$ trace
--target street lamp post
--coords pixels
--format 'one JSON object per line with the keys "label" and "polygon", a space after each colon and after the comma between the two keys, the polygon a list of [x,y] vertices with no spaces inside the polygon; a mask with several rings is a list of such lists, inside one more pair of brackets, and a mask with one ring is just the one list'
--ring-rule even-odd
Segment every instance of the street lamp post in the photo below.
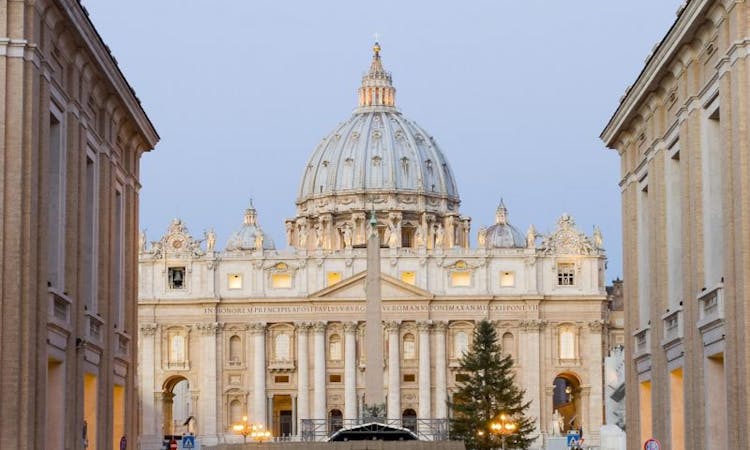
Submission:
{"label": "street lamp post", "polygon": [[262,428],[264,428],[262,424],[256,424],[252,426],[251,438],[257,443],[261,443],[270,439],[271,437],[271,432]]}
{"label": "street lamp post", "polygon": [[248,419],[247,415],[242,417],[242,422],[237,424],[233,425],[233,430],[243,436],[243,442],[246,443],[247,436],[251,434],[252,430],[252,426],[248,423]]}
{"label": "street lamp post", "polygon": [[511,417],[505,414],[501,414],[498,419],[490,424],[490,429],[493,434],[497,434],[501,436],[501,449],[505,450],[506,437],[511,435],[515,433],[518,425]]}
{"label": "street lamp post", "polygon": [[242,422],[236,424],[232,427],[234,431],[243,436],[243,442],[247,443],[247,437],[250,436],[252,440],[258,443],[261,443],[270,439],[271,437],[271,432],[264,429],[264,425],[259,423],[253,424],[249,423],[247,415],[242,417]]}

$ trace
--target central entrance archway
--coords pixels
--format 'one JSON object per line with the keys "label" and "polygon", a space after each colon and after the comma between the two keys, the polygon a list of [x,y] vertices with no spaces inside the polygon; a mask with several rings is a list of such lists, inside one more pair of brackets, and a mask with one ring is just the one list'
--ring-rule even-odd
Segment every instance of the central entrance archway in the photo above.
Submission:
{"label": "central entrance archway", "polygon": [[193,399],[190,393],[190,384],[187,378],[180,376],[173,376],[164,381],[162,393],[163,431],[165,437],[172,436],[180,436],[184,433],[195,433],[195,418],[193,414],[194,405],[192,403]]}

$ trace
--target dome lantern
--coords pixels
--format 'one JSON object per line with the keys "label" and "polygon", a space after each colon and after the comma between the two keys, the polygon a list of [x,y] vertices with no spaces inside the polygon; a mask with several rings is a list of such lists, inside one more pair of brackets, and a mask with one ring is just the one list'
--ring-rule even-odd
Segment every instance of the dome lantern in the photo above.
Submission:
{"label": "dome lantern", "polygon": [[368,72],[363,76],[361,86],[358,91],[359,103],[359,109],[371,107],[382,107],[395,108],[395,89],[392,85],[392,78],[390,73],[383,68],[380,55],[381,46],[376,41],[373,47],[373,58]]}

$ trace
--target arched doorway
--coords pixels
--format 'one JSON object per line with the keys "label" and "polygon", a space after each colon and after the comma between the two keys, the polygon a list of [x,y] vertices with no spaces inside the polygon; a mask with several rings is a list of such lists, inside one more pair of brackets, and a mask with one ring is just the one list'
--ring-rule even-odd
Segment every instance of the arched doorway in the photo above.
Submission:
{"label": "arched doorway", "polygon": [[163,427],[164,436],[180,436],[184,433],[195,433],[195,421],[189,380],[182,376],[174,376],[167,379],[163,384],[162,397]]}
{"label": "arched doorway", "polygon": [[[553,382],[553,417],[559,417],[560,432],[564,434],[569,430],[579,429],[582,423],[581,384],[579,378],[573,374],[567,373],[557,375]],[[556,410],[559,415],[554,414]]]}
{"label": "arched doorway", "polygon": [[338,409],[332,409],[329,413],[329,435],[334,433],[342,428],[343,428],[343,416],[342,412]]}
{"label": "arched doorway", "polygon": [[412,432],[416,432],[417,428],[417,414],[415,410],[410,408],[403,411],[402,416],[402,426],[412,431]]}

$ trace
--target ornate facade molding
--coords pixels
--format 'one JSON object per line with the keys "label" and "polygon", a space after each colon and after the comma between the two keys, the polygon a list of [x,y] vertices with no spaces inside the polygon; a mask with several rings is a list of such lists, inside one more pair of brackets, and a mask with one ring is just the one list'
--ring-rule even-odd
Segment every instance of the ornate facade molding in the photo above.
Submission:
{"label": "ornate facade molding", "polygon": [[543,330],[549,323],[545,320],[536,319],[527,320],[521,321],[520,326],[522,330],[527,331],[536,331],[538,332]]}
{"label": "ornate facade molding", "polygon": [[197,327],[201,335],[207,336],[216,335],[225,328],[223,323],[215,322],[210,323],[198,324]]}
{"label": "ornate facade molding", "polygon": [[261,334],[265,333],[267,327],[266,323],[262,322],[254,322],[249,325],[249,331],[253,334]]}
{"label": "ornate facade molding", "polygon": [[432,325],[431,321],[418,321],[416,324],[417,330],[420,332],[428,332],[432,329]]}
{"label": "ornate facade molding", "polygon": [[355,333],[358,329],[358,322],[344,322],[343,324],[343,328],[345,333]]}
{"label": "ornate facade molding", "polygon": [[160,326],[159,324],[155,323],[142,323],[140,326],[140,330],[143,335],[146,336],[153,336],[158,330]]}
{"label": "ornate facade molding", "polygon": [[385,331],[389,333],[395,331],[395,332],[399,331],[401,324],[399,321],[385,321],[384,324]]}
{"label": "ornate facade molding", "polygon": [[541,248],[544,255],[597,255],[599,251],[596,246],[589,237],[577,229],[574,219],[568,214],[564,214],[558,219],[556,231],[544,238],[541,245]]}
{"label": "ornate facade molding", "polygon": [[607,321],[600,319],[592,321],[591,320],[588,324],[589,330],[596,333],[600,333],[607,328]]}
{"label": "ornate facade molding", "polygon": [[313,332],[318,333],[323,333],[326,331],[327,327],[327,322],[322,321],[319,321],[312,323],[312,328]]}
{"label": "ornate facade molding", "polygon": [[433,322],[433,331],[436,333],[445,333],[448,327],[448,323],[444,321],[437,321]]}

